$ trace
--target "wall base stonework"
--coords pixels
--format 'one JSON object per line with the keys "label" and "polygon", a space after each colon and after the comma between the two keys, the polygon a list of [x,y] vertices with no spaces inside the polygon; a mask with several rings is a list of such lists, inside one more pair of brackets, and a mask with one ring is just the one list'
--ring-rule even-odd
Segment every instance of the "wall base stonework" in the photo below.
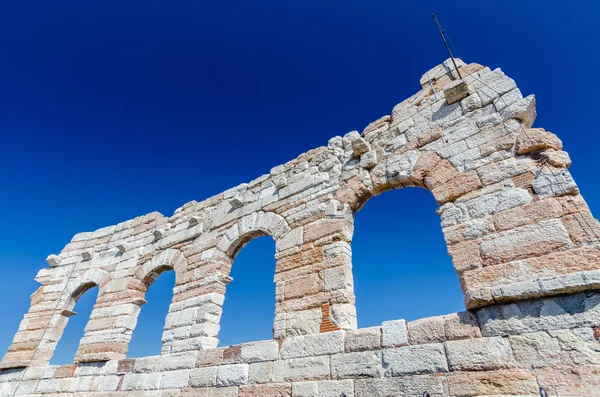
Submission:
{"label": "wall base stonework", "polygon": [[[200,202],[187,203],[168,218],[156,212],[88,233],[78,233],[58,255],[50,255],[36,279],[42,286],[31,295],[31,305],[0,365],[0,396],[208,396],[369,397],[420,396],[427,391],[432,397],[537,396],[543,386],[550,396],[600,396],[600,223],[594,218],[568,170],[571,161],[557,135],[532,126],[536,115],[535,96],[523,97],[515,82],[500,71],[456,60],[464,78],[459,81],[449,59],[422,76],[421,90],[363,129],[330,139],[327,146],[316,148],[258,178]],[[357,329],[351,247],[355,218],[365,202],[390,189],[416,186],[429,190],[438,203],[442,231],[465,297],[467,311],[413,321],[387,320],[378,327]],[[276,241],[276,311],[273,321],[273,340],[217,348],[223,303],[235,256],[253,237],[269,235]],[[150,284],[165,270],[175,270],[176,286],[163,331],[161,356],[126,359],[129,341]],[[80,296],[92,286],[99,286],[98,297],[73,364],[54,367],[48,363]]]}

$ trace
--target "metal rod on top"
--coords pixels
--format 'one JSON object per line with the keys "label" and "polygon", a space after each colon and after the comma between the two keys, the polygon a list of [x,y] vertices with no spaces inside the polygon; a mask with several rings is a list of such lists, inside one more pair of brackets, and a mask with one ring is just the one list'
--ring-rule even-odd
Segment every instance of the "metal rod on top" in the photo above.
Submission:
{"label": "metal rod on top", "polygon": [[445,32],[442,28],[435,14],[432,14],[432,16],[441,36],[445,46],[452,61],[456,71],[460,79],[462,79],[461,73],[460,72],[455,61],[455,59],[449,47],[445,36]]}

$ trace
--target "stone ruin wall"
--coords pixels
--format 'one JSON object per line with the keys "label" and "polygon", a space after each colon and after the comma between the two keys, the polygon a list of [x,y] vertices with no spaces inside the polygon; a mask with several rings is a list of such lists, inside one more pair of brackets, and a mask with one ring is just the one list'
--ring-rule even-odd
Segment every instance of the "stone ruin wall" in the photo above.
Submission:
{"label": "stone ruin wall", "polygon": [[[419,396],[426,391],[432,396],[538,395],[540,385],[552,396],[600,396],[600,229],[568,171],[571,162],[556,135],[532,126],[536,115],[534,95],[523,98],[514,81],[500,71],[458,61],[464,79],[455,81],[449,60],[429,71],[420,81],[422,89],[366,128],[330,139],[328,145],[314,149],[254,180],[200,202],[187,203],[168,218],[156,212],[92,232],[77,234],[58,255],[48,256],[48,265],[35,278],[42,285],[31,296],[31,306],[0,365],[0,395],[163,396],[249,396],[338,397]],[[367,200],[391,189],[410,186],[427,188],[438,202],[443,234],[462,288],[468,311],[413,321],[386,321],[379,327],[357,329],[351,250],[354,217]],[[218,348],[219,323],[231,266],[236,255],[250,239],[267,234],[276,240],[276,308],[272,340]],[[126,351],[148,288],[161,272],[172,269],[176,272],[176,284],[163,335],[161,356],[126,359]],[[98,297],[72,365],[54,366],[48,363],[78,298],[91,286],[99,286]]]}

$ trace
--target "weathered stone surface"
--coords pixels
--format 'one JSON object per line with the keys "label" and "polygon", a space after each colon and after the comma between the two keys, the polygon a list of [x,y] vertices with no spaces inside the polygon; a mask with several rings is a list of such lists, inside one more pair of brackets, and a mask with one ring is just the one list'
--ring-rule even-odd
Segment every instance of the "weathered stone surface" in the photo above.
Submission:
{"label": "weathered stone surface", "polygon": [[517,141],[517,154],[527,154],[535,151],[549,149],[562,150],[562,142],[556,135],[541,128],[527,128],[529,129],[524,129],[519,133]]}
{"label": "weathered stone surface", "polygon": [[504,370],[478,372],[454,372],[449,374],[448,379],[448,383],[450,395],[455,396],[489,396],[512,395],[537,395],[539,392],[539,386],[533,373],[529,371],[516,369]]}
{"label": "weathered stone surface", "polygon": [[557,220],[550,220],[548,221],[542,221],[534,225],[528,225],[504,232],[482,238],[480,246],[481,254],[485,264],[501,263],[528,257],[544,255],[555,250],[559,250],[569,248],[572,244],[567,232],[561,222]]}
{"label": "weathered stone surface", "polygon": [[382,344],[382,331],[381,327],[372,327],[368,328],[364,328],[356,330],[347,331],[345,337],[345,352],[355,352],[369,350],[377,350],[381,348]]}
{"label": "weathered stone surface", "polygon": [[282,345],[280,355],[282,359],[315,356],[330,354],[340,353],[344,351],[344,331],[338,331],[321,334],[301,336],[285,340]]}
{"label": "weathered stone surface", "polygon": [[365,351],[363,352],[355,352],[338,354],[331,356],[331,374],[334,379],[346,379],[369,378],[374,378],[381,377],[382,373],[381,356],[381,351]]}
{"label": "weathered stone surface", "polygon": [[248,380],[249,367],[248,364],[234,364],[232,365],[220,365],[217,372],[216,385],[220,387],[234,386],[246,384]]}
{"label": "weathered stone surface", "polygon": [[469,95],[469,88],[467,84],[464,80],[457,80],[449,84],[444,87],[444,95],[448,104],[452,104],[461,100]]}
{"label": "weathered stone surface", "polygon": [[446,395],[444,384],[444,379],[438,376],[407,376],[409,377],[395,378],[367,379],[355,381],[355,393],[356,397],[386,397],[409,396],[417,396],[422,395],[424,390],[428,392],[431,397],[441,397]]}
{"label": "weathered stone surface", "polygon": [[382,324],[382,346],[400,346],[408,344],[408,335],[407,328],[405,320],[394,320],[392,321],[384,321]]}
{"label": "weathered stone surface", "polygon": [[423,344],[425,345],[407,346],[383,350],[383,360],[385,376],[400,376],[422,374],[448,372],[448,365],[443,344]]}
{"label": "weathered stone surface", "polygon": [[275,372],[285,381],[311,380],[322,379],[328,379],[330,376],[330,356],[319,356],[315,357],[297,358],[279,361],[276,364]]}
{"label": "weathered stone surface", "polygon": [[448,357],[448,362],[451,370],[456,371],[482,371],[509,368],[514,368],[515,364],[511,349],[508,340],[501,337],[490,337],[470,340],[451,341],[444,343]]}
{"label": "weathered stone surface", "polygon": [[446,321],[444,316],[439,316],[435,317],[431,317],[408,322],[408,331],[410,344],[440,343],[447,340],[446,331]]}
{"label": "weathered stone surface", "polygon": [[[48,256],[48,266],[34,278],[41,286],[30,296],[31,304],[0,366],[0,395],[125,395],[158,397],[323,396],[389,396],[429,394],[435,396],[534,395],[537,385],[547,385],[551,395],[595,395],[600,388],[599,374],[600,306],[600,228],[567,169],[572,162],[556,136],[541,129],[529,129],[536,116],[534,96],[523,97],[515,82],[500,71],[457,60],[463,77],[459,82],[449,60],[431,70],[422,80],[424,89],[394,107],[391,113],[368,125],[361,135],[356,131],[329,140],[326,146],[313,149],[259,177],[203,201],[186,203],[169,217],[153,213],[91,232],[77,234],[59,254]],[[386,321],[379,327],[357,330],[351,245],[355,215],[369,199],[389,189],[416,186],[429,189],[438,203],[444,237],[464,294],[466,307],[478,310],[412,321]],[[249,240],[267,234],[276,241],[274,340],[217,348],[224,297],[234,259]],[[124,359],[148,287],[165,270],[175,270],[177,281],[163,332],[161,356]],[[98,298],[73,365],[47,366],[76,300],[91,285],[99,286]]]}

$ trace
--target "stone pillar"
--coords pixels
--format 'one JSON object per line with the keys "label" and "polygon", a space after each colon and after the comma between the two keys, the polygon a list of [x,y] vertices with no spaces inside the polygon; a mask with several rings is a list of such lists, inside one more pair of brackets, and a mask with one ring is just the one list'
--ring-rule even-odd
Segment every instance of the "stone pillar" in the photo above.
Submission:
{"label": "stone pillar", "polygon": [[323,218],[294,229],[277,242],[277,260],[275,280],[276,284],[276,314],[274,330],[275,339],[288,336],[324,332],[342,329],[355,329],[356,325],[350,243],[353,230],[352,221],[342,218]]}

